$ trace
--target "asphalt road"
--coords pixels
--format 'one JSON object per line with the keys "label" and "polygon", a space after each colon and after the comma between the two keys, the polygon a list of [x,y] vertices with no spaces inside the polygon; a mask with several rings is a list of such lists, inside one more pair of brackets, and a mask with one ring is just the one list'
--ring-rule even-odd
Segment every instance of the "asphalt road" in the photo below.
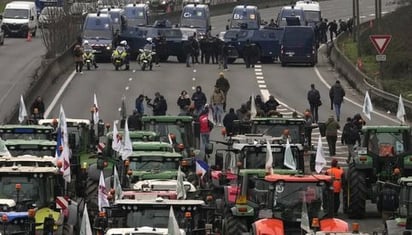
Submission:
{"label": "asphalt road", "polygon": [[[203,87],[204,92],[210,97],[217,76],[220,71],[216,65],[196,65],[191,68],[186,68],[184,64],[172,63],[163,64],[159,67],[154,67],[154,71],[139,71],[136,63],[132,62],[132,71],[114,71],[112,64],[101,64],[97,71],[86,71],[82,74],[67,74],[53,87],[49,89],[50,93],[45,95],[45,105],[54,104],[48,111],[48,117],[57,117],[60,104],[64,107],[67,117],[80,118],[90,118],[90,108],[93,103],[93,93],[96,93],[101,118],[110,123],[115,119],[119,119],[120,115],[118,110],[121,104],[121,96],[126,95],[128,114],[134,109],[134,100],[140,93],[153,98],[155,92],[159,91],[168,101],[168,114],[178,114],[178,109],[176,101],[180,91],[184,89],[192,93],[195,86],[199,85]],[[311,83],[315,84],[321,93],[323,104],[320,110],[321,120],[325,120],[333,112],[329,109],[328,94],[329,85],[334,83],[339,77],[328,64],[324,55],[319,55],[319,63],[315,68],[307,67],[282,67],[278,64],[265,64],[258,68],[252,69],[247,69],[241,64],[230,65],[229,70],[225,74],[229,79],[231,86],[228,97],[228,107],[238,108],[251,94],[262,94],[265,98],[268,94],[272,94],[283,103],[280,111],[287,112],[294,110],[302,112],[307,108],[306,94]],[[352,13],[352,1],[330,0],[321,3],[322,14],[326,19],[348,19]],[[342,110],[342,120],[362,111],[363,98],[354,92],[346,83],[342,81],[347,94]],[[362,231],[370,232],[383,229],[374,205],[368,205],[368,211],[372,211],[366,219],[360,221]],[[370,124],[393,124],[397,121],[392,115],[388,115],[384,112],[379,111],[372,114],[372,120],[366,121]],[[366,20],[373,18],[374,8],[374,0],[361,0],[361,19]],[[212,22],[214,33],[223,31],[229,15],[213,17]],[[267,20],[276,16],[279,8],[270,8],[261,11],[263,18]],[[55,97],[67,77],[71,79],[66,88],[62,90],[61,97]],[[389,11],[393,6],[385,4],[389,1],[383,0],[384,12]],[[221,138],[216,127],[213,134],[212,139]],[[344,148],[340,147],[340,151],[344,153]],[[341,121],[342,127],[345,122]]]}
{"label": "asphalt road", "polygon": [[[0,111],[0,120],[4,120],[8,115],[13,106],[18,105],[21,94],[25,94],[27,89],[31,83],[34,71],[40,66],[42,58],[40,57],[45,54],[45,49],[42,43],[41,35],[37,35],[33,37],[31,42],[27,42],[25,38],[5,38],[5,42],[3,46],[0,46],[0,69],[1,73],[0,78]],[[29,103],[25,105],[30,106],[30,101]]]}

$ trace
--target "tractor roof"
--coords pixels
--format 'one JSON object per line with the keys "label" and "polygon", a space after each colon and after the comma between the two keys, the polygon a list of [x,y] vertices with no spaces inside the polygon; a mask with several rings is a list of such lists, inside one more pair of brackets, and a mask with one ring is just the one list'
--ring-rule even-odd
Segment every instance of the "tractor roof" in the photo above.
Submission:
{"label": "tractor roof", "polygon": [[[138,140],[136,139],[152,141],[156,139],[160,135],[155,132],[151,131],[129,131],[129,135],[132,141],[133,140]],[[113,132],[108,132],[106,136],[110,138],[113,138]],[[118,134],[123,135],[124,135],[124,130],[118,130]]]}
{"label": "tractor roof", "polygon": [[[82,119],[66,118],[66,123],[68,127],[75,127],[83,125],[88,126],[90,126],[90,120],[86,119]],[[39,125],[50,126],[51,126],[54,124],[52,123],[57,121],[58,124],[59,120],[60,119],[42,119],[38,121]]]}
{"label": "tractor roof", "polygon": [[314,182],[327,181],[331,181],[331,176],[323,175],[285,175],[277,174],[273,174],[271,175],[267,175],[265,178],[266,181],[273,182],[277,182],[281,181],[286,182]]}
{"label": "tractor roof", "polygon": [[179,153],[175,152],[171,152],[153,151],[133,151],[132,155],[128,158],[135,158],[148,157],[153,157],[174,158],[180,158],[184,157]]}
{"label": "tractor roof", "polygon": [[113,205],[144,205],[149,206],[154,205],[152,206],[160,205],[181,206],[201,206],[205,205],[205,202],[201,200],[174,200],[159,198],[155,198],[157,199],[145,200],[136,200],[126,199],[116,200]]}
{"label": "tractor roof", "polygon": [[251,119],[252,123],[256,124],[260,123],[264,123],[281,124],[287,124],[285,123],[293,124],[304,123],[305,121],[303,118],[299,117],[285,116],[281,116],[283,117],[273,117],[255,118]]}
{"label": "tractor roof", "polygon": [[162,116],[143,116],[142,118],[142,122],[149,122],[154,121],[152,122],[170,123],[174,123],[179,121],[184,122],[191,122],[193,121],[193,117],[189,116],[173,116],[166,115]]}
{"label": "tractor roof", "polygon": [[22,149],[36,148],[40,146],[48,147],[51,146],[56,147],[56,141],[52,140],[34,139],[29,140],[21,139],[7,139],[9,140],[4,140],[4,144],[10,149],[11,149],[11,146],[21,146]]}
{"label": "tractor roof", "polygon": [[37,125],[21,125],[7,124],[5,125],[0,125],[0,133],[14,133],[29,134],[33,134],[38,132],[39,131],[42,133],[51,133],[54,131],[53,127],[49,126]]}
{"label": "tractor roof", "polygon": [[173,147],[170,143],[164,142],[160,142],[156,141],[150,142],[136,141],[138,142],[132,142],[132,147],[134,151],[158,151],[173,152]]}
{"label": "tractor roof", "polygon": [[44,156],[42,157],[30,155],[15,156],[17,157],[6,156],[0,157],[0,173],[10,172],[17,173],[57,173],[60,171],[56,165],[56,159],[51,156]]}
{"label": "tractor roof", "polygon": [[407,130],[408,131],[412,130],[410,126],[363,126],[362,129],[363,132],[365,132],[369,130],[374,130],[379,133],[379,132],[386,133],[403,131]]}

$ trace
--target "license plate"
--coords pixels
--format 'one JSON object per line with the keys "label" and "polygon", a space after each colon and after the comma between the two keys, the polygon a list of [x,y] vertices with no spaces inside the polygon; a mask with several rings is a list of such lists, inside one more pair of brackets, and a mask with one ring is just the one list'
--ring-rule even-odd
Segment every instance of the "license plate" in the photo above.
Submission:
{"label": "license plate", "polygon": [[86,60],[87,64],[88,63],[92,62],[90,60]]}

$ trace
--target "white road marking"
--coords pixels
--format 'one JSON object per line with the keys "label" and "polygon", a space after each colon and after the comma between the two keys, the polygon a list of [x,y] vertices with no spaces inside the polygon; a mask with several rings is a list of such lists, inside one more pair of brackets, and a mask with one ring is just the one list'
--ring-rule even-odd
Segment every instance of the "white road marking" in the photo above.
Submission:
{"label": "white road marking", "polygon": [[262,72],[256,72],[255,75],[260,76],[264,75],[263,74]]}
{"label": "white road marking", "polygon": [[255,65],[255,68],[261,68],[263,66],[261,65]]}
{"label": "white road marking", "polygon": [[260,84],[264,84],[266,82],[263,80],[257,80],[257,83]]}
{"label": "white road marking", "polygon": [[264,84],[260,85],[258,85],[260,89],[261,88],[266,88],[268,87]]}
{"label": "white road marking", "polygon": [[264,79],[264,77],[262,76],[256,76],[256,79]]}
{"label": "white road marking", "polygon": [[64,83],[60,88],[58,92],[50,104],[47,108],[44,114],[44,118],[47,119],[50,113],[65,90],[70,83],[72,81],[76,74],[76,73],[75,69],[69,76]]}
{"label": "white road marking", "polygon": [[256,67],[255,72],[262,72],[262,69],[258,68],[257,69]]}

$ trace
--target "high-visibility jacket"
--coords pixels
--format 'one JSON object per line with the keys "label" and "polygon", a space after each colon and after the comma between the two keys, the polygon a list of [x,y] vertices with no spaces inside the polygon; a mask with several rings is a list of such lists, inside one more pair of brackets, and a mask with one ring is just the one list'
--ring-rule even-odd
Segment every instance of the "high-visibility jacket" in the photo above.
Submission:
{"label": "high-visibility jacket", "polygon": [[333,167],[329,169],[328,169],[326,173],[326,174],[331,176],[333,181],[334,194],[335,193],[340,193],[342,186],[342,176],[344,173],[343,169],[337,167]]}

